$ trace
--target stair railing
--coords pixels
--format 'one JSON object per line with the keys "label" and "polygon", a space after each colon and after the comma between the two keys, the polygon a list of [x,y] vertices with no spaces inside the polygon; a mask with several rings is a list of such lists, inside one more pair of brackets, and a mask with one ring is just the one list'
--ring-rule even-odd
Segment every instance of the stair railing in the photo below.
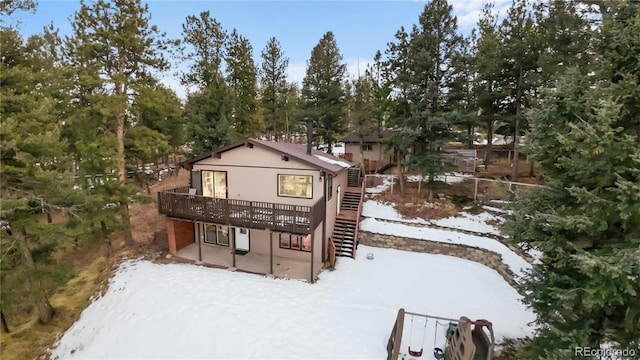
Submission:
{"label": "stair railing", "polygon": [[358,234],[359,226],[361,215],[364,199],[365,189],[365,181],[361,181],[360,198],[356,215],[356,219],[354,235],[354,239],[352,253],[352,258],[355,258],[355,255],[358,242]]}

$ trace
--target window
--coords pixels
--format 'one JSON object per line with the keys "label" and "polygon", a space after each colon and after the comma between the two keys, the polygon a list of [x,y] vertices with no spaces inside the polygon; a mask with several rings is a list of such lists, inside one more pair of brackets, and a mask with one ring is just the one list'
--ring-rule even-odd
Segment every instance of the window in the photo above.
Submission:
{"label": "window", "polygon": [[333,176],[331,175],[326,175],[327,177],[327,201],[328,201],[332,198],[333,180]]}
{"label": "window", "polygon": [[202,177],[203,195],[205,196],[219,198],[227,198],[227,176],[226,172],[222,171],[218,171],[202,170]]}
{"label": "window", "polygon": [[201,230],[204,243],[225,246],[229,246],[230,242],[230,237],[229,228],[226,226],[217,225],[209,224],[203,224]]}
{"label": "window", "polygon": [[280,233],[280,248],[287,249],[298,250],[310,252],[311,250],[311,235],[300,235]]}
{"label": "window", "polygon": [[290,234],[280,234],[280,248],[284,248],[289,249],[291,248],[290,238]]}
{"label": "window", "polygon": [[362,144],[361,145],[361,150],[364,151],[372,151],[372,144],[370,143],[364,143]]}
{"label": "window", "polygon": [[309,175],[290,175],[278,174],[278,196],[296,197],[303,198],[307,198],[311,199],[313,197],[312,193],[313,183],[313,177]]}

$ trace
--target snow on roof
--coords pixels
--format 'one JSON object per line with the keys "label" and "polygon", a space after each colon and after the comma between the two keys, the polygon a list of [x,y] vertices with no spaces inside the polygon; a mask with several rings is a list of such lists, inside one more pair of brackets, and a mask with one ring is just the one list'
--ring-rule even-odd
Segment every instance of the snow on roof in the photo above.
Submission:
{"label": "snow on roof", "polygon": [[314,154],[315,157],[321,160],[330,164],[338,165],[344,168],[349,168],[352,166],[348,163],[343,161],[336,160],[320,155]]}

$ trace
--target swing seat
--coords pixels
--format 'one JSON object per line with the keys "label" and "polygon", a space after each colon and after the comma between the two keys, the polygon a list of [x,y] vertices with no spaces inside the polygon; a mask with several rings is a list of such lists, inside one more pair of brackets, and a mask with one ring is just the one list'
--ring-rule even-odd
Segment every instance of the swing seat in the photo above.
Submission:
{"label": "swing seat", "polygon": [[444,351],[440,348],[434,348],[434,357],[436,360],[440,360],[444,359]]}
{"label": "swing seat", "polygon": [[423,353],[423,349],[422,347],[419,351],[415,350],[412,350],[410,346],[409,345],[408,350],[409,355],[410,355],[414,357],[421,357]]}

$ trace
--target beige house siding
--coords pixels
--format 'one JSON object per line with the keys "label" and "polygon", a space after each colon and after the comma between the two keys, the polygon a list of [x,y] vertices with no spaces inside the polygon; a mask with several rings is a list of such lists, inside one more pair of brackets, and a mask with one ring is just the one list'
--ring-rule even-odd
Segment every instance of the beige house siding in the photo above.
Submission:
{"label": "beige house siding", "polygon": [[[309,206],[313,205],[323,194],[323,183],[320,179],[320,170],[309,169],[309,165],[291,158],[287,162],[275,153],[258,148],[242,147],[223,153],[220,159],[213,157],[207,158],[197,162],[193,165],[193,170],[211,170],[227,172],[227,195],[229,199],[270,202]],[[278,196],[278,174],[293,175],[309,175],[313,177],[312,182],[313,186],[311,199],[303,198]]]}
{"label": "beige house siding", "polygon": [[[385,154],[382,150],[381,144],[377,143],[371,143],[372,150],[363,152],[363,158],[372,161],[378,161],[380,158],[383,164],[384,164],[390,161],[390,156]],[[360,164],[362,160],[360,156],[360,143],[346,143],[345,146],[345,153],[352,153],[352,162],[356,164]]]}
{"label": "beige house siding", "polygon": [[[270,239],[269,231],[261,230],[257,230],[249,229],[249,245],[250,251],[268,256],[270,253],[270,247],[269,243]],[[280,248],[279,244],[280,234],[281,233],[273,232],[272,238],[273,244],[273,256],[284,257],[304,261],[309,261],[311,256],[311,252]],[[314,230],[314,262],[317,263],[322,261],[322,233],[322,223]],[[221,248],[228,248],[230,252],[232,247],[226,247],[202,242],[202,246],[205,246]]]}

